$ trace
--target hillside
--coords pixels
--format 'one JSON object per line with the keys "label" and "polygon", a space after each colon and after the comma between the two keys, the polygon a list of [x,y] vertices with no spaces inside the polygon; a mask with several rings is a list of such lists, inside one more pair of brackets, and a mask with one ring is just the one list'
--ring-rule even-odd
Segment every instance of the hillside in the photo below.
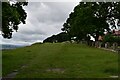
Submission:
{"label": "hillside", "polygon": [[[5,50],[2,52],[3,64],[3,76],[6,77],[26,78],[109,78],[112,76],[117,76],[118,72],[118,54],[116,53],[111,52],[96,48],[85,46],[87,45],[75,44],[56,43],[52,44],[53,43],[46,43],[44,44],[35,44],[31,46],[20,48],[12,50]],[[10,75],[11,73],[12,75],[15,71],[17,73],[11,76]]]}

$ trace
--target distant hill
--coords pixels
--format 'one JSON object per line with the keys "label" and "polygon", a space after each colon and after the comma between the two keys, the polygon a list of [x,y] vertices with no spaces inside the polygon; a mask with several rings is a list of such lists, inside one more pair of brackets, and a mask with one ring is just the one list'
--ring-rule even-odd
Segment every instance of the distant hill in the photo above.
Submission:
{"label": "distant hill", "polygon": [[16,49],[17,48],[27,46],[25,45],[17,45],[5,44],[0,44],[0,50],[5,49]]}

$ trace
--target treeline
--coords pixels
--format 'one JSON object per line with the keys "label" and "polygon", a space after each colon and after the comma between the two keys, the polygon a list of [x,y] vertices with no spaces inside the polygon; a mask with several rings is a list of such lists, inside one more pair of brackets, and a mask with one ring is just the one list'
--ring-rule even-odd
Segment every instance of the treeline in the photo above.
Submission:
{"label": "treeline", "polygon": [[[89,42],[90,40],[91,35],[95,40],[96,41],[98,41],[99,36],[104,36],[106,31],[108,33],[112,31],[112,29],[118,29],[118,28],[120,25],[120,2],[107,2],[103,1],[105,2],[81,2],[74,8],[73,12],[71,12],[65,23],[64,22],[62,30],[68,38],[64,39],[66,40],[70,40],[74,37],[76,37],[76,41],[79,41],[84,40]],[[47,39],[47,41],[51,41],[52,39],[52,41],[57,40],[59,42],[64,41],[60,35],[58,39],[58,35],[54,35],[50,37],[45,40],[44,43]]]}
{"label": "treeline", "polygon": [[56,35],[52,35],[51,37],[49,37],[43,41],[43,43],[48,42],[54,43],[59,42],[67,41],[71,39],[70,38],[69,36],[66,32],[62,32]]}

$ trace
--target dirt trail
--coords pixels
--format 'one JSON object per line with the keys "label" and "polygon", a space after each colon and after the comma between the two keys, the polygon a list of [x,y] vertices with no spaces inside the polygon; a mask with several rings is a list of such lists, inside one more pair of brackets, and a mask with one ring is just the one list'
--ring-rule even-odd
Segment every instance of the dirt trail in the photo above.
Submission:
{"label": "dirt trail", "polygon": [[19,72],[20,70],[25,68],[26,67],[28,66],[24,65],[22,66],[17,70],[13,70],[13,72],[9,73],[9,74],[2,78],[2,80],[11,80],[16,77],[16,76]]}

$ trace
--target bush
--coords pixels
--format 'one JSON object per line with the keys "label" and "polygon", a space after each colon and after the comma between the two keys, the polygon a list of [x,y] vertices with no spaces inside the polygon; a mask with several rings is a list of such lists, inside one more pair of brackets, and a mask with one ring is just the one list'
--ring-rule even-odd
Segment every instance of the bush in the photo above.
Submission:
{"label": "bush", "polygon": [[104,36],[103,43],[104,43],[108,42],[112,44],[113,43],[115,42],[119,44],[120,46],[120,36],[113,36],[112,34],[108,34]]}

